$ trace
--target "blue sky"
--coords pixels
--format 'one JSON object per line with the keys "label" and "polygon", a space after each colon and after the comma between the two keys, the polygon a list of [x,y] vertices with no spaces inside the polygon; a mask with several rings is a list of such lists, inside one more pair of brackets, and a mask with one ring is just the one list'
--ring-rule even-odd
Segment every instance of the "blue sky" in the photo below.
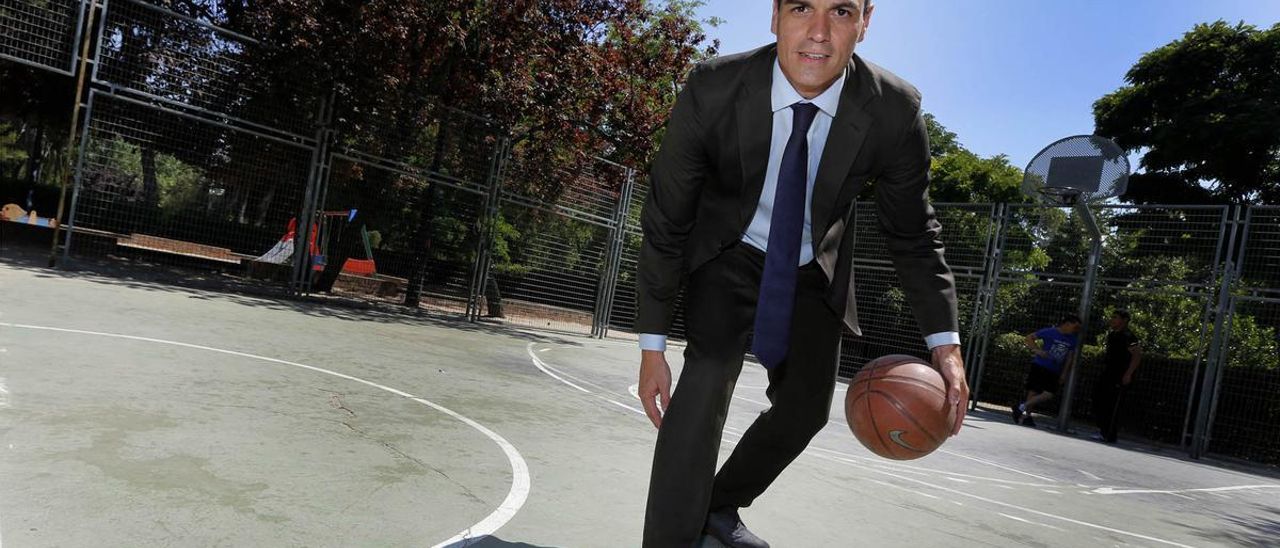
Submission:
{"label": "blue sky", "polygon": [[[925,107],[958,136],[966,147],[981,155],[1007,154],[1015,165],[1022,167],[1043,147],[1063,136],[1093,133],[1092,102],[1123,85],[1124,74],[1143,54],[1180,37],[1198,23],[1221,19],[1268,27],[1280,21],[1280,0],[879,0],[868,38],[857,52],[911,81],[924,93]],[[700,15],[726,20],[708,35],[721,41],[723,54],[746,50],[774,41],[768,27],[773,0],[708,0]]]}

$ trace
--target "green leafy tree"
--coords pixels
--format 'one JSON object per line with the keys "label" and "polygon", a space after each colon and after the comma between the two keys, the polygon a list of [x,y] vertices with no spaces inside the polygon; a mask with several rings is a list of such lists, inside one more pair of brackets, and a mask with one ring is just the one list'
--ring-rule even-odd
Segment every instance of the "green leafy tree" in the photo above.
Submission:
{"label": "green leafy tree", "polygon": [[1142,154],[1141,166],[1146,173],[1133,176],[1126,198],[1139,203],[1275,203],[1280,201],[1280,23],[1268,29],[1220,21],[1198,26],[1178,40],[1144,55],[1126,76],[1127,85],[1095,102],[1094,111],[1098,134],[1112,138],[1127,151]]}
{"label": "green leafy tree", "polygon": [[961,148],[937,157],[932,162],[932,173],[931,198],[938,202],[960,202],[1017,203],[1026,201],[1021,192],[1022,170],[1010,164],[1008,158],[1004,155],[982,158],[968,150]]}

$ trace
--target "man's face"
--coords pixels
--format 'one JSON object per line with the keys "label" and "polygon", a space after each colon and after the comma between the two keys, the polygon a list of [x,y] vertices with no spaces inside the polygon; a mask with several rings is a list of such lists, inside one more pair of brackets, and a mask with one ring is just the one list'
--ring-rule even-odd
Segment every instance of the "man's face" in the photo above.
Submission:
{"label": "man's face", "polygon": [[1081,324],[1072,322],[1068,322],[1061,325],[1060,331],[1065,334],[1074,334],[1078,333],[1081,327]]}
{"label": "man's face", "polygon": [[841,75],[853,54],[856,44],[864,39],[874,7],[864,13],[863,4],[872,0],[776,0],[771,29],[778,39],[779,62],[783,72],[795,89],[808,100],[826,91]]}
{"label": "man's face", "polygon": [[1110,325],[1111,329],[1116,331],[1120,331],[1124,330],[1128,322],[1129,321],[1120,316],[1113,316],[1110,321]]}

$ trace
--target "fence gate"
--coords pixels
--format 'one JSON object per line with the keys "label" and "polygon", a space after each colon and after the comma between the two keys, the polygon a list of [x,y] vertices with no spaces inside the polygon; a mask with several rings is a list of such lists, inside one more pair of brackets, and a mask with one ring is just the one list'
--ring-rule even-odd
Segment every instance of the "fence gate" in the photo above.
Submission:
{"label": "fence gate", "polygon": [[1280,429],[1275,427],[1280,418],[1280,207],[1250,207],[1245,213],[1240,227],[1236,256],[1227,265],[1221,302],[1225,304],[1215,328],[1214,352],[1203,386],[1208,404],[1201,409],[1193,455],[1212,453],[1272,464],[1280,462]]}

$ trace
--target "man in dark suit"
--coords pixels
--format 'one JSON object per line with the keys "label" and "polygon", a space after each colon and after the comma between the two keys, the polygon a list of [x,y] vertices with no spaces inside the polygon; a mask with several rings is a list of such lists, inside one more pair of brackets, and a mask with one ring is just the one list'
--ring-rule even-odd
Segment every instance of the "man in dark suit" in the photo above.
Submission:
{"label": "man in dark suit", "polygon": [[[969,394],[960,354],[954,279],[944,260],[939,224],[928,201],[929,145],[918,92],[906,82],[852,54],[864,36],[873,11],[870,0],[775,0],[773,23],[777,44],[703,63],[693,70],[674,107],[663,143],[652,169],[651,188],[642,216],[644,236],[638,272],[638,329],[642,351],[639,392],[649,417],[659,429],[650,486],[644,536],[644,546],[691,546],[706,532],[728,546],[769,546],[744,527],[737,510],[752,504],[827,422],[837,373],[842,324],[858,334],[852,275],[854,197],[873,179],[879,217],[899,278],[958,413],[953,433],[959,432]],[[770,408],[749,428],[717,475],[715,468],[726,414],[747,346],[768,370]],[[670,394],[671,372],[663,354],[677,296],[687,275],[687,350],[677,392]]]}

